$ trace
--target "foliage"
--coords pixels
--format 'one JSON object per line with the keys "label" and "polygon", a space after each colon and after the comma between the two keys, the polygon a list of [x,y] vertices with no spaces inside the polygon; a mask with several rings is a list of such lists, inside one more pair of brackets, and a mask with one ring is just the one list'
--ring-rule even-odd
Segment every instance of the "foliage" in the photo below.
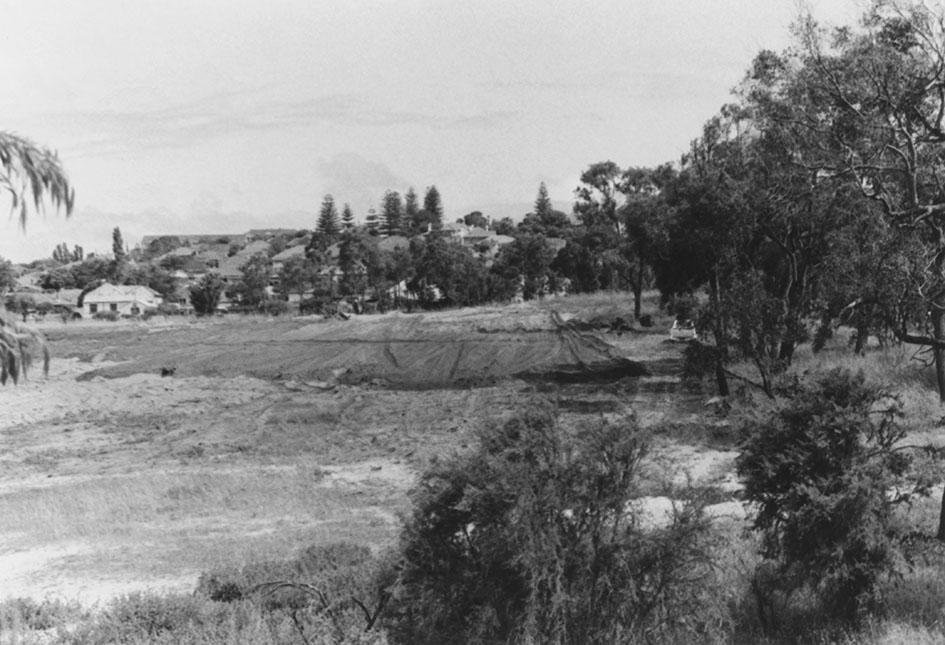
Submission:
{"label": "foliage", "polygon": [[195,312],[199,316],[212,315],[216,310],[223,292],[224,286],[224,282],[217,273],[209,273],[204,276],[195,284],[190,287],[190,300]]}
{"label": "foliage", "polygon": [[404,206],[399,192],[388,190],[384,195],[381,208],[381,229],[384,234],[389,236],[402,234],[404,225]]}
{"label": "foliage", "polygon": [[84,258],[84,251],[81,246],[75,245],[72,251],[70,251],[67,244],[64,242],[59,244],[55,247],[51,258],[58,263],[63,264],[80,261]]}
{"label": "foliage", "polygon": [[10,196],[12,212],[16,212],[21,227],[25,228],[31,202],[35,210],[41,210],[44,199],[48,199],[56,209],[62,208],[68,216],[72,212],[75,195],[56,154],[44,148],[39,147],[28,139],[6,132],[0,131],[0,190]]}
{"label": "foliage", "polygon": [[266,254],[260,253],[252,256],[240,268],[242,276],[235,286],[234,290],[241,304],[250,307],[260,307],[268,298],[268,292],[272,271],[272,261]]}
{"label": "foliage", "polygon": [[833,615],[849,620],[875,600],[879,582],[901,566],[900,549],[892,519],[893,508],[916,492],[927,492],[928,483],[921,480],[911,488],[904,479],[911,461],[909,454],[897,446],[906,433],[897,421],[901,414],[901,402],[886,390],[866,382],[863,374],[837,369],[791,384],[782,392],[787,398],[760,423],[747,426],[736,469],[745,482],[745,498],[758,506],[754,527],[763,534],[762,556],[766,559],[759,570],[759,589],[768,595],[810,589]]}
{"label": "foliage", "polygon": [[526,301],[544,295],[553,281],[551,265],[556,253],[547,243],[545,237],[540,235],[519,235],[513,243],[502,248],[490,271],[499,280],[495,284],[496,296],[508,298],[515,294],[521,281],[522,296]]}
{"label": "foliage", "polygon": [[16,279],[17,275],[12,263],[7,259],[0,257],[0,295],[15,288],[17,283]]}
{"label": "foliage", "polygon": [[481,433],[479,448],[471,455],[453,458],[426,471],[414,493],[414,509],[402,537],[403,563],[387,623],[395,641],[414,643],[469,642],[531,642],[554,643],[627,642],[656,635],[677,617],[686,615],[695,622],[696,608],[690,602],[695,580],[706,570],[701,545],[705,525],[698,508],[688,504],[678,507],[666,527],[643,527],[630,502],[638,493],[640,463],[646,453],[646,438],[634,426],[602,423],[573,435],[562,430],[549,408],[539,405]]}
{"label": "foliage", "polygon": [[183,242],[179,237],[173,236],[161,236],[151,241],[146,249],[144,249],[144,259],[152,259],[165,254],[182,246]]}
{"label": "foliage", "polygon": [[316,229],[319,234],[327,238],[332,239],[340,233],[340,226],[338,213],[332,195],[328,194],[324,198],[321,205]]}

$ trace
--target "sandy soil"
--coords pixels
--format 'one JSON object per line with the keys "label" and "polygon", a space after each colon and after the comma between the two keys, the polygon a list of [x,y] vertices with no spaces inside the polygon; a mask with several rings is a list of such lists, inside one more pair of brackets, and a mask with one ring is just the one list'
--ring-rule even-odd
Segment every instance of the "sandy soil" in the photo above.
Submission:
{"label": "sandy soil", "polygon": [[[591,355],[621,355],[649,365],[648,375],[592,385],[577,383],[546,387],[515,379],[469,387],[410,389],[348,384],[325,371],[323,381],[300,378],[256,378],[239,370],[239,338],[289,334],[294,339],[374,337],[388,329],[367,318],[365,324],[319,326],[305,320],[270,329],[265,323],[132,326],[67,326],[48,329],[55,355],[48,380],[38,377],[0,392],[0,597],[53,595],[92,605],[137,589],[191,591],[201,571],[255,560],[288,557],[311,542],[352,540],[380,549],[394,541],[415,475],[432,458],[469,448],[479,426],[501,421],[538,392],[557,401],[564,422],[575,423],[603,414],[619,416],[631,411],[642,425],[655,425],[666,419],[698,419],[704,397],[679,392],[677,370],[680,347],[666,345],[662,334],[607,336],[607,346],[590,342]],[[422,337],[464,329],[497,339],[504,346],[519,338],[531,357],[542,340],[563,356],[581,356],[573,334],[559,335],[545,310],[523,307],[514,313],[491,310],[457,312],[396,322],[395,328]],[[731,485],[732,453],[665,439],[658,443],[653,462],[671,484]],[[188,343],[213,341],[231,370],[224,378],[215,367],[202,374],[195,362],[168,379],[157,374],[162,355],[181,357]],[[267,354],[253,349],[251,362],[261,365]],[[649,502],[656,514],[668,501]],[[267,358],[275,364],[284,359],[278,351]],[[455,360],[456,354],[443,351],[442,360]],[[738,515],[735,507],[718,510]]]}

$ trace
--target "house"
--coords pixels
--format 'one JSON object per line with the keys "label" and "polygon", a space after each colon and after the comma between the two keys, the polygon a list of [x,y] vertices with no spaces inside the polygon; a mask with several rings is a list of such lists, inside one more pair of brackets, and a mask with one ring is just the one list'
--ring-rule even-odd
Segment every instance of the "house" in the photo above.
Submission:
{"label": "house", "polygon": [[126,285],[118,286],[106,283],[86,294],[83,303],[82,311],[84,315],[91,317],[97,313],[111,311],[123,315],[139,315],[148,310],[156,309],[162,302],[161,296],[155,291],[146,286],[134,285]]}
{"label": "house", "polygon": [[296,258],[305,258],[305,252],[306,250],[304,246],[299,245],[290,247],[272,257],[273,267],[273,273],[278,273],[289,260]]}
{"label": "house", "polygon": [[268,255],[271,247],[269,242],[261,240],[255,240],[246,245],[235,254],[238,256],[247,259],[257,254],[261,254]]}

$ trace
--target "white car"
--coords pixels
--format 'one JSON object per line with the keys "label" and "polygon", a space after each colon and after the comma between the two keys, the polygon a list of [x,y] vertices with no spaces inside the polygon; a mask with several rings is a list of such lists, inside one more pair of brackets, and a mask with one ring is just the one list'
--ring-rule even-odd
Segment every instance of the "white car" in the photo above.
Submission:
{"label": "white car", "polygon": [[677,341],[693,341],[698,340],[698,335],[693,322],[687,319],[676,319],[673,324],[669,332],[670,340]]}

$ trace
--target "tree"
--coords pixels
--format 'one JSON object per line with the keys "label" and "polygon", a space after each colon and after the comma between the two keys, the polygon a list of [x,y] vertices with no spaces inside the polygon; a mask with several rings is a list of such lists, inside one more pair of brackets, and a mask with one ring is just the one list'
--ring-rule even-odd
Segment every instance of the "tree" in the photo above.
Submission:
{"label": "tree", "polygon": [[298,294],[300,300],[303,298],[307,289],[313,282],[315,278],[313,264],[305,257],[298,256],[291,258],[284,262],[278,274],[280,289],[283,294],[286,298],[292,293]]}
{"label": "tree", "polygon": [[370,208],[366,217],[366,228],[371,235],[378,235],[380,232],[383,224],[375,209]]}
{"label": "tree", "polygon": [[493,220],[491,224],[491,229],[498,235],[503,235],[512,236],[515,232],[516,228],[514,223],[508,216],[499,220]]}
{"label": "tree", "polygon": [[382,201],[381,212],[381,230],[385,236],[400,235],[403,231],[403,203],[400,195],[397,191],[387,190]]}
{"label": "tree", "polygon": [[52,259],[61,264],[69,264],[69,263],[83,260],[84,256],[84,252],[81,246],[75,245],[72,251],[70,251],[67,244],[64,242],[56,246],[52,255]]}
{"label": "tree", "polygon": [[899,446],[906,433],[897,421],[901,414],[901,401],[883,388],[867,383],[863,375],[837,369],[791,385],[776,409],[760,424],[752,422],[736,466],[745,484],[746,499],[758,507],[753,527],[762,533],[762,571],[769,570],[770,593],[782,588],[788,594],[800,588],[810,588],[833,614],[848,620],[855,619],[858,610],[875,598],[878,581],[896,571],[900,563],[901,538],[893,520],[893,509],[916,492],[928,494],[928,482],[908,483],[909,453]]}
{"label": "tree", "polygon": [[55,208],[64,210],[67,217],[73,210],[75,194],[61,165],[57,155],[47,149],[41,148],[28,139],[6,132],[0,131],[0,189],[10,196],[12,212],[17,212],[20,225],[25,228],[31,204],[36,211],[41,210],[44,200],[48,199]]}
{"label": "tree", "polygon": [[[0,132],[0,190],[9,195],[11,200],[11,211],[17,213],[20,226],[25,229],[31,205],[37,211],[42,209],[44,201],[48,199],[54,208],[64,210],[67,217],[72,213],[75,195],[56,154],[37,146],[28,139],[5,132]],[[0,313],[0,382],[5,383],[9,377],[15,382],[23,375],[36,357],[42,355],[44,362],[44,373],[48,373],[49,351],[40,332],[21,326],[16,320]]]}
{"label": "tree", "polygon": [[352,232],[345,233],[339,247],[338,266],[342,273],[340,288],[344,295],[363,295],[368,286],[369,282],[368,266],[378,262],[376,244],[370,235]]}
{"label": "tree", "polygon": [[342,227],[343,231],[351,231],[354,227],[354,216],[349,203],[345,203],[343,208],[341,217],[342,221]]}
{"label": "tree", "polygon": [[333,239],[338,235],[340,228],[337,210],[332,196],[329,194],[324,197],[321,205],[320,212],[316,228],[318,233],[328,239]]}
{"label": "tree", "polygon": [[116,226],[113,230],[112,235],[112,244],[113,258],[120,263],[125,261],[127,254],[120,228]]}
{"label": "tree", "polygon": [[549,216],[554,211],[545,183],[541,182],[539,187],[534,206],[533,213],[540,220]]}
{"label": "tree", "polygon": [[620,221],[617,215],[617,209],[621,205],[619,187],[622,171],[618,165],[611,161],[593,163],[580,177],[581,185],[576,188],[574,192],[576,199],[574,206],[574,212],[585,226],[611,226],[619,234],[621,230]]}
{"label": "tree", "polygon": [[151,241],[148,246],[144,251],[144,259],[152,259],[158,257],[183,246],[182,240],[175,236],[161,236]]}
{"label": "tree", "polygon": [[124,281],[127,264],[127,254],[121,232],[119,227],[114,227],[112,234],[112,244],[113,258],[110,278],[112,282],[120,284]]}
{"label": "tree", "polygon": [[418,195],[413,187],[409,187],[405,194],[404,209],[404,213],[405,227],[411,235],[416,235],[423,232],[424,218],[420,208]]}
{"label": "tree", "polygon": [[571,434],[560,427],[547,405],[532,405],[503,424],[481,431],[477,451],[436,464],[423,474],[413,496],[413,510],[402,535],[400,572],[385,623],[396,641],[423,644],[455,642],[564,644],[699,640],[695,633],[669,632],[666,616],[685,615],[700,623],[693,581],[708,570],[701,544],[706,525],[696,504],[681,504],[665,527],[647,531],[640,526],[632,500],[640,494],[641,463],[647,449],[645,436],[631,423],[604,423]]}
{"label": "tree", "polygon": [[443,216],[444,215],[441,197],[439,192],[435,185],[431,185],[426,190],[423,204],[423,211],[425,211],[429,222],[436,229],[441,228]]}
{"label": "tree", "polygon": [[489,220],[479,211],[473,211],[463,217],[463,222],[466,226],[483,228],[484,229],[489,227]]}
{"label": "tree", "polygon": [[254,255],[240,267],[242,276],[235,286],[235,291],[239,298],[241,304],[259,309],[269,296],[268,291],[272,272],[272,260],[265,254],[259,253]]}
{"label": "tree", "polygon": [[205,275],[194,285],[190,286],[190,300],[193,307],[198,316],[212,315],[216,311],[225,286],[225,283],[219,275],[211,272]]}
{"label": "tree", "polygon": [[0,258],[0,295],[4,294],[8,291],[13,290],[16,286],[17,273],[13,266],[12,262],[4,258]]}
{"label": "tree", "polygon": [[501,288],[501,296],[505,298],[511,297],[521,282],[523,299],[528,300],[542,296],[552,281],[551,265],[556,255],[555,250],[549,246],[543,235],[520,235],[513,243],[503,247],[491,268],[492,274],[500,279],[498,284]]}

